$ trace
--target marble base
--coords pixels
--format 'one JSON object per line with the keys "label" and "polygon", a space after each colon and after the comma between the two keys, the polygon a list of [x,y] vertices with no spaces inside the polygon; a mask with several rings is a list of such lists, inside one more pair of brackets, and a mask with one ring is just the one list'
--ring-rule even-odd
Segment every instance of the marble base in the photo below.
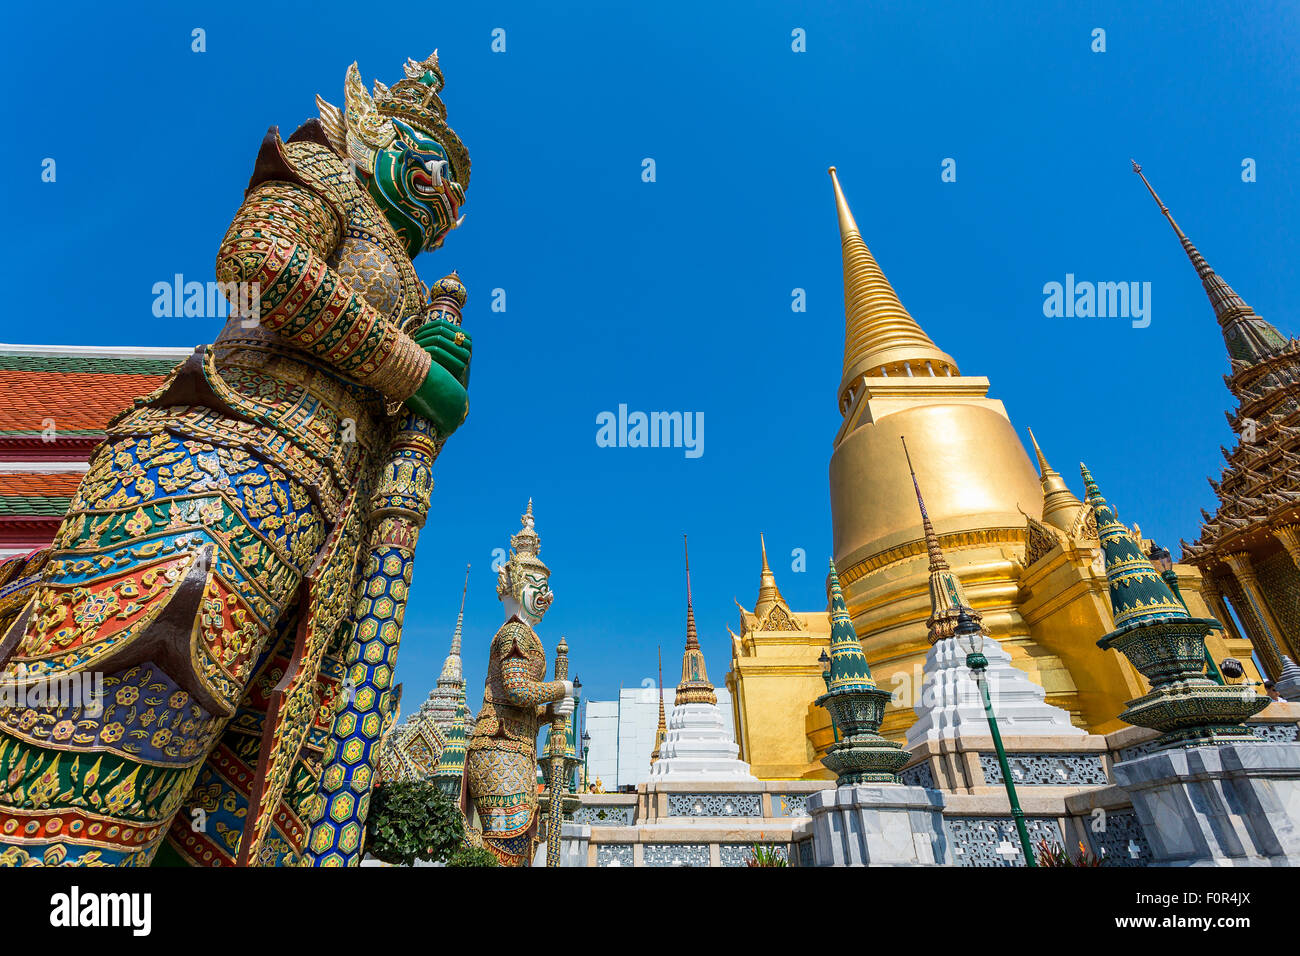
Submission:
{"label": "marble base", "polygon": [[1300,866],[1300,743],[1238,743],[1158,751],[1113,765],[1114,779],[1130,796],[1142,830],[1151,847],[1153,866]]}
{"label": "marble base", "polygon": [[807,804],[812,823],[814,862],[816,866],[928,866],[952,864],[951,851],[943,821],[944,797],[939,791],[894,784],[849,786],[820,791],[810,796]]}
{"label": "marble base", "polygon": [[[989,736],[989,726],[980,691],[966,664],[966,653],[955,638],[948,638],[933,645],[927,655],[920,698],[914,708],[918,719],[905,733],[906,746],[910,751],[923,742],[969,735]],[[1068,712],[1045,702],[1045,690],[1011,663],[1011,655],[995,640],[985,637],[982,652],[988,661],[986,680],[1001,734],[1005,736],[1082,736],[1086,732],[1072,725]]]}
{"label": "marble base", "polygon": [[[587,866],[588,849],[591,837],[591,826],[564,822],[561,830],[560,867],[583,867]],[[543,840],[537,847],[532,864],[535,867],[546,867],[548,844]]]}

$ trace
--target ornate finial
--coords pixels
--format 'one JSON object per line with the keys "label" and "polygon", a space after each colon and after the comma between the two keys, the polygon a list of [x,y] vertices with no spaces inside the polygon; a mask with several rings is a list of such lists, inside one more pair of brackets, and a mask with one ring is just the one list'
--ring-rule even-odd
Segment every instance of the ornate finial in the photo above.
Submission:
{"label": "ornate finial", "polygon": [[929,568],[931,572],[948,569],[948,565],[940,547],[938,539],[926,509],[904,436],[900,436],[919,507],[922,519],[923,531],[929,557]]}
{"label": "ornate finial", "polygon": [[441,688],[458,687],[463,697],[463,675],[461,655],[464,612],[470,566],[467,562],[461,600],[449,653],[445,659],[437,684]]}
{"label": "ornate finial", "polygon": [[902,371],[905,366],[919,374],[958,375],[959,371],[952,357],[938,349],[907,311],[863,240],[843,193],[834,167],[830,167],[842,244],[846,322],[844,362],[840,391],[840,411],[847,412],[850,391],[863,375],[874,376]]}
{"label": "ornate finial", "polygon": [[764,535],[760,533],[761,568],[760,575],[760,588],[753,612],[757,619],[757,625],[761,630],[774,608],[780,608],[788,616],[789,608],[781,594],[769,565],[766,553]]}
{"label": "ornate finial", "polygon": [[1072,533],[1077,518],[1084,505],[1069,488],[1063,478],[1051,467],[1041,449],[1031,429],[1027,429],[1037,459],[1043,493],[1043,503],[1042,516],[1044,521],[1065,532]]}
{"label": "ornate finial", "polygon": [[1131,160],[1133,170],[1141,179],[1158,206],[1161,212],[1169,222],[1179,238],[1189,245],[1190,243],[1185,235],[1174,219],[1169,209],[1162,201],[1143,173],[1142,168],[1135,160]]}
{"label": "ornate finial", "polygon": [[1175,232],[1202,282],[1203,288],[1210,300],[1225,340],[1231,359],[1253,363],[1265,358],[1286,347],[1288,341],[1275,327],[1263,319],[1215,272],[1192,242],[1183,232],[1143,173],[1141,167],[1133,160],[1133,167]]}
{"label": "ornate finial", "polygon": [[682,665],[682,680],[677,689],[675,703],[679,705],[686,703],[705,703],[716,704],[716,696],[713,686],[709,681],[702,652],[699,644],[694,615],[691,588],[687,536],[683,534],[686,569],[687,597],[687,636]]}
{"label": "ornate finial", "polygon": [[[929,585],[931,613],[927,621],[928,640],[932,644],[953,636],[961,607],[971,607],[958,576],[951,569],[940,547],[939,540],[928,515],[904,437],[900,436],[922,519],[922,525],[929,558]],[[971,613],[977,621],[982,621],[980,614],[972,609]]]}
{"label": "ornate finial", "polygon": [[658,706],[658,721],[653,749],[651,755],[651,763],[656,762],[659,757],[662,743],[666,736],[666,719],[663,698],[662,658],[662,650],[661,645],[657,648],[658,654],[658,682],[657,686]]}
{"label": "ornate finial", "polygon": [[687,611],[687,647],[698,647],[698,640],[694,615],[691,586],[687,535],[683,535],[684,543],[685,565],[688,604]]}
{"label": "ornate finial", "polygon": [[1036,457],[1040,473],[1040,477],[1046,477],[1052,470],[1045,457],[1032,431],[1032,428],[1027,428]]}
{"label": "ornate finial", "polygon": [[430,303],[438,303],[441,298],[455,304],[458,313],[466,303],[468,294],[465,285],[455,270],[430,285]]}
{"label": "ornate finial", "polygon": [[1085,492],[1088,503],[1094,505],[1106,503],[1100,492],[1096,483],[1086,465],[1080,461],[1080,470],[1085,486]]}
{"label": "ornate finial", "polygon": [[467,563],[461,601],[454,632],[451,653],[458,657],[460,653],[463,627],[464,609],[466,597],[469,574],[471,565]]}

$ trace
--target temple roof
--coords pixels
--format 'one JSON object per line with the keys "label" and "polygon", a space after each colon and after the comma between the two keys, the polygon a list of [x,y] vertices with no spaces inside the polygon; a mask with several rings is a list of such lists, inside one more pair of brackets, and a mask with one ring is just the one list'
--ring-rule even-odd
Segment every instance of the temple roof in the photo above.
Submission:
{"label": "temple roof", "polygon": [[58,433],[102,436],[107,420],[130,405],[131,401],[157,388],[178,363],[191,353],[190,349],[153,350],[95,349],[66,347],[17,346],[0,344],[0,438],[28,435],[40,436],[45,428],[44,419],[53,419]]}
{"label": "temple roof", "polygon": [[1283,336],[1274,326],[1260,317],[1212,268],[1180,228],[1135,161],[1133,167],[1173,229],[1202,282],[1227,345],[1231,369],[1224,382],[1239,402],[1236,409],[1225,414],[1239,441],[1233,449],[1221,448],[1227,465],[1218,480],[1208,479],[1218,500],[1214,515],[1202,510],[1203,523],[1196,543],[1182,542],[1182,559],[1205,566],[1221,561],[1227,552],[1271,547],[1272,526],[1300,521],[1300,408],[1300,340]]}
{"label": "temple roof", "polygon": [[103,440],[108,421],[140,397],[156,389],[192,349],[17,345],[0,344],[0,555],[20,553],[48,545],[71,502],[93,448]]}

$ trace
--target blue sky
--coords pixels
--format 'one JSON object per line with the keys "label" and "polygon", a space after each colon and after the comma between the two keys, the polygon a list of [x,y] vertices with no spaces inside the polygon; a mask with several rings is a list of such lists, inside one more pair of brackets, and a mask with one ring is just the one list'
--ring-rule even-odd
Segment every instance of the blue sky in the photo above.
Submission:
{"label": "blue sky", "polygon": [[[1292,334],[1297,186],[1297,7],[1280,4],[1093,4],[783,3],[373,5],[374,24],[359,20],[357,4],[269,3],[207,6],[21,5],[8,15],[4,169],[9,224],[0,241],[9,304],[0,325],[4,342],[187,346],[212,340],[220,321],[154,318],[152,285],[178,274],[205,282],[268,125],[288,133],[315,113],[314,94],[341,103],[344,71],[355,58],[367,79],[397,80],[403,59],[440,48],[450,119],[474,158],[464,227],[416,264],[427,281],[457,268],[471,290],[465,323],[476,343],[469,419],[439,461],[433,511],[422,538],[399,667],[409,713],[430,689],[450,638],[465,562],[473,563],[466,617],[466,673],[477,705],[489,639],[502,620],[490,566],[531,494],[557,600],[540,630],[549,649],[563,632],[589,697],[605,698],[652,675],[659,642],[673,682],[685,630],[681,533],[690,532],[696,610],[711,677],[720,684],[730,659],[725,626],[756,596],[760,530],[784,594],[798,610],[824,608],[823,571],[831,543],[827,479],[844,333],[839,244],[827,166],[835,163],[863,234],[911,313],[968,374],[986,374],[1018,427],[1033,426],[1050,459],[1079,491],[1075,462],[1085,459],[1122,515],[1168,546],[1195,537],[1228,432],[1225,351],[1208,304],[1180,248],[1128,164],[1134,155],[1210,263],[1264,316]],[[1043,285],[1070,273],[1082,280],[1151,282],[1153,322],[1043,317]],[[598,448],[595,416],[618,407],[704,413],[704,455],[688,460],[681,449]],[[806,549],[809,571],[791,572],[791,549]],[[807,313],[791,313],[792,289],[806,289]],[[57,182],[40,182],[43,158],[57,160]],[[207,53],[190,52],[193,28],[206,30]],[[956,159],[957,182],[941,183],[941,161]],[[1241,182],[1244,158],[1257,161],[1257,182]],[[1091,52],[1093,29],[1106,30],[1106,53]],[[505,313],[488,309],[495,288],[506,291]],[[807,52],[792,52],[792,30],[805,30]],[[643,159],[655,159],[656,182],[642,182]],[[490,49],[495,28],[505,29],[505,53]]]}

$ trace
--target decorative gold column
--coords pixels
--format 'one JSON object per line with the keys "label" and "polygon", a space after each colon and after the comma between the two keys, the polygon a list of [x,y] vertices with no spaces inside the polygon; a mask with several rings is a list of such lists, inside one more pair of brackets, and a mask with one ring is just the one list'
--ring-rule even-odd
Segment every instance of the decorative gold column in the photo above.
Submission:
{"label": "decorative gold column", "polygon": [[1252,637],[1252,641],[1265,659],[1266,668],[1271,676],[1275,677],[1280,673],[1282,652],[1279,645],[1283,632],[1268,605],[1261,590],[1247,551],[1225,553],[1224,559],[1240,585],[1258,626],[1266,639],[1264,647]]}
{"label": "decorative gold column", "polygon": [[1282,543],[1295,565],[1300,569],[1300,525],[1289,523],[1274,526],[1270,529],[1275,537]]}
{"label": "decorative gold column", "polygon": [[1220,622],[1223,626],[1226,634],[1234,640],[1243,640],[1221,590],[1219,586],[1209,572],[1203,572],[1200,592],[1211,612]]}

